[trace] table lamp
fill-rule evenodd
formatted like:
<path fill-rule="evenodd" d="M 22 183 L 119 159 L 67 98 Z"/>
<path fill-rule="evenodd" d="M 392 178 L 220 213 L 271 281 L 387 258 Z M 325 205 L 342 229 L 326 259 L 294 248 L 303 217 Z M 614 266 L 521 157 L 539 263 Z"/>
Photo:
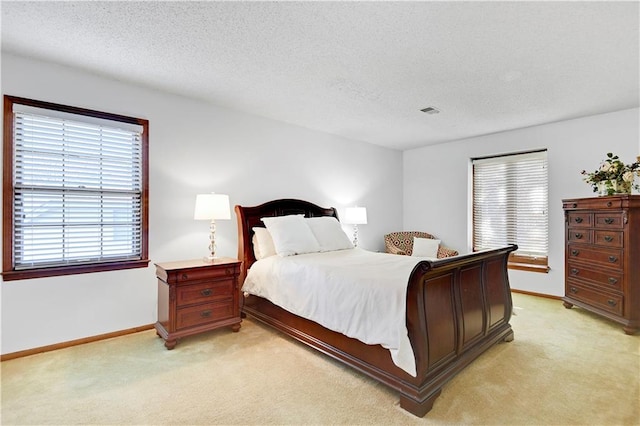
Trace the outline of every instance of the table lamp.
<path fill-rule="evenodd" d="M 367 215 L 365 207 L 359 207 L 350 207 L 346 208 L 344 222 L 346 224 L 353 224 L 354 228 L 353 244 L 356 248 L 358 245 L 358 224 L 367 224 Z"/>
<path fill-rule="evenodd" d="M 209 255 L 204 259 L 211 261 L 215 258 L 216 247 L 215 236 L 216 226 L 215 219 L 230 219 L 230 210 L 229 195 L 221 194 L 209 193 L 211 194 L 197 194 L 194 215 L 194 220 L 210 220 L 209 251 Z"/>

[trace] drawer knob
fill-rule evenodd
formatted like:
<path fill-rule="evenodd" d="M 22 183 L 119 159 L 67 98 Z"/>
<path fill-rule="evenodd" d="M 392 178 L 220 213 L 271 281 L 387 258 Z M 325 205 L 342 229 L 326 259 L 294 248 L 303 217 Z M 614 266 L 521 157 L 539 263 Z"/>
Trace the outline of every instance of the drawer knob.
<path fill-rule="evenodd" d="M 234 272 L 232 270 L 227 268 L 226 270 L 225 268 L 225 271 L 226 275 L 230 275 Z"/>
<path fill-rule="evenodd" d="M 575 235 L 576 239 L 582 239 L 583 235 L 582 233 L 576 233 Z"/>
<path fill-rule="evenodd" d="M 579 250 L 573 249 L 571 252 L 572 255 L 574 256 L 578 256 L 579 254 Z"/>
<path fill-rule="evenodd" d="M 613 307 L 617 305 L 617 302 L 615 300 L 609 299 L 607 303 L 611 306 Z"/>
<path fill-rule="evenodd" d="M 614 285 L 619 281 L 616 278 L 610 277 L 608 280 L 610 284 Z"/>
<path fill-rule="evenodd" d="M 583 222 L 583 218 L 581 217 L 576 217 L 575 220 L 576 223 L 581 223 Z"/>
<path fill-rule="evenodd" d="M 208 288 L 206 289 L 205 289 L 200 292 L 202 296 L 210 296 L 212 294 L 212 290 Z"/>
<path fill-rule="evenodd" d="M 211 310 L 204 310 L 206 311 L 202 311 L 200 314 L 201 317 L 210 317 L 212 312 Z"/>
<path fill-rule="evenodd" d="M 608 261 L 609 259 L 609 262 L 613 263 L 617 262 L 618 258 L 615 256 L 609 256 Z"/>
<path fill-rule="evenodd" d="M 607 203 L 607 207 L 611 207 L 612 206 L 612 202 L 610 201 L 608 202 Z"/>
<path fill-rule="evenodd" d="M 604 240 L 608 242 L 609 242 L 613 241 L 613 237 L 608 235 L 604 237 Z"/>
<path fill-rule="evenodd" d="M 574 268 L 573 269 L 572 267 L 571 272 L 574 275 L 578 275 L 579 271 L 578 269 Z"/>
<path fill-rule="evenodd" d="M 606 224 L 612 224 L 614 221 L 614 219 L 612 218 L 605 218 L 604 221 Z"/>
<path fill-rule="evenodd" d="M 189 279 L 188 278 L 188 274 L 184 273 L 182 275 L 182 279 L 185 280 Z"/>
<path fill-rule="evenodd" d="M 571 287 L 570 290 L 570 292 L 575 294 L 578 293 L 578 289 L 574 287 Z"/>
<path fill-rule="evenodd" d="M 578 204 L 577 206 L 577 203 L 573 203 L 572 206 L 572 208 L 577 208 Z"/>

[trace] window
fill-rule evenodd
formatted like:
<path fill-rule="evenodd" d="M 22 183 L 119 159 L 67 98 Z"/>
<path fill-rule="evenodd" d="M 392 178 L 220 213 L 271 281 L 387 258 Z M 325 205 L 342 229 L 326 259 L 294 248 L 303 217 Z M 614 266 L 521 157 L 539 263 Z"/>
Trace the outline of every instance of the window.
<path fill-rule="evenodd" d="M 148 266 L 148 121 L 141 119 L 9 96 L 4 96 L 3 279 L 10 280 L 143 267 Z"/>
<path fill-rule="evenodd" d="M 474 251 L 498 247 L 513 243 L 518 245 L 518 250 L 510 255 L 509 268 L 544 272 L 548 272 L 548 184 L 547 151 L 533 152 L 472 159 L 473 171 L 473 247 Z"/>

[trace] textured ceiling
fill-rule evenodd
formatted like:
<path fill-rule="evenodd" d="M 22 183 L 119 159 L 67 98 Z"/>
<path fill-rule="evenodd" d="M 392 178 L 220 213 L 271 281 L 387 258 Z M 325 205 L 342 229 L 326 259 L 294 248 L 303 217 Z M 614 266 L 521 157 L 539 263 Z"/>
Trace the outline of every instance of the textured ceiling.
<path fill-rule="evenodd" d="M 2 50 L 82 68 L 98 74 L 206 100 L 223 106 L 398 150 L 639 106 L 639 2 L 87 2 L 1 2 Z M 419 110 L 432 105 L 442 113 L 430 116 Z"/>

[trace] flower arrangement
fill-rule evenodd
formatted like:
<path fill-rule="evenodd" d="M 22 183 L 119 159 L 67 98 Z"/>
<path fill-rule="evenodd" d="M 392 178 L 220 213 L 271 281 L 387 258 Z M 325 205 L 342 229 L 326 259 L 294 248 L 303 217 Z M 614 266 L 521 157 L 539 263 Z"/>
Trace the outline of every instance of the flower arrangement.
<path fill-rule="evenodd" d="M 620 160 L 618 156 L 611 153 L 607 153 L 607 158 L 603 161 L 598 169 L 591 173 L 589 173 L 584 170 L 580 173 L 585 176 L 584 181 L 592 186 L 594 192 L 599 192 L 599 195 L 612 195 L 618 193 L 630 193 L 632 188 L 640 191 L 640 186 L 635 181 L 635 177 L 640 175 L 640 156 L 636 162 L 626 165 Z"/>

